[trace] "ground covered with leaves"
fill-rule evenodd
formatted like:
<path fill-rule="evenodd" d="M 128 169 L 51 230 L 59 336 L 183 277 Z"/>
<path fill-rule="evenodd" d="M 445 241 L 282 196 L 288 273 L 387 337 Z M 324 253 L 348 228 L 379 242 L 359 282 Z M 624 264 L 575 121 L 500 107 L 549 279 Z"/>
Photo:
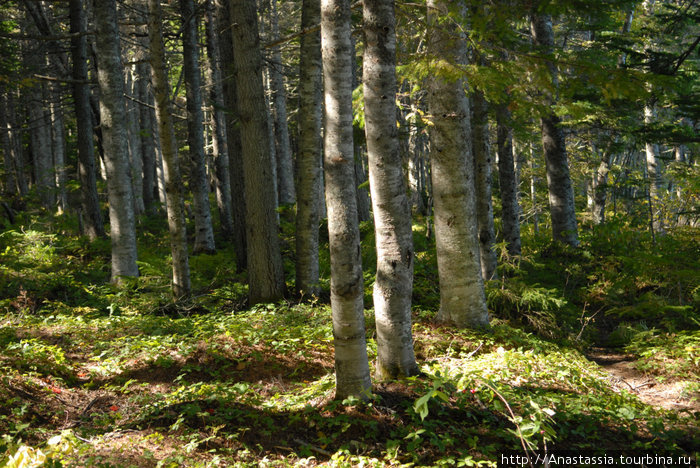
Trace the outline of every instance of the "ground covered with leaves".
<path fill-rule="evenodd" d="M 167 238 L 159 221 L 143 219 L 139 247 L 141 277 L 122 288 L 109 285 L 109 244 L 79 238 L 68 218 L 42 219 L 25 216 L 0 234 L 0 462 L 14 466 L 90 466 L 111 467 L 246 466 L 401 466 L 495 466 L 502 453 L 569 450 L 583 454 L 648 453 L 697 456 L 700 409 L 700 277 L 698 232 L 678 230 L 656 240 L 614 219 L 605 227 L 582 232 L 582 247 L 572 251 L 525 230 L 523 258 L 509 259 L 502 245 L 500 279 L 489 282 L 487 292 L 494 328 L 485 333 L 449 328 L 433 322 L 439 301 L 434 246 L 416 226 L 417 259 L 414 297 L 415 347 L 424 375 L 395 382 L 375 382 L 371 401 L 334 401 L 333 348 L 330 309 L 325 298 L 247 307 L 245 276 L 234 272 L 233 252 L 221 241 L 219 253 L 191 258 L 195 296 L 175 304 L 170 300 Z M 362 226 L 367 301 L 370 305 L 374 257 L 371 225 Z M 373 310 L 365 311 L 370 359 L 375 357 Z M 285 244 L 288 278 L 293 278 L 292 241 Z M 327 254 L 322 266 L 325 287 L 328 283 Z"/>

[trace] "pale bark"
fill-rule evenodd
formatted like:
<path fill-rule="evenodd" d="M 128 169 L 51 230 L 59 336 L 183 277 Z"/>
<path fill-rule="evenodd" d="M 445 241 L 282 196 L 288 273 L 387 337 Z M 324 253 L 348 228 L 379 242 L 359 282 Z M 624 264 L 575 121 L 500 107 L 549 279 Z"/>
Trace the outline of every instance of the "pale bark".
<path fill-rule="evenodd" d="M 413 247 L 411 213 L 407 197 L 398 138 L 396 99 L 396 38 L 393 0 L 364 0 L 363 27 L 365 42 L 363 74 L 365 109 L 365 131 L 368 153 L 370 187 L 374 219 L 377 259 L 377 269 L 373 293 L 377 335 L 377 352 L 376 377 L 382 380 L 418 374 L 419 370 L 415 359 L 411 326 L 411 307 L 414 253 Z"/>
<path fill-rule="evenodd" d="M 611 151 L 607 149 L 602 152 L 598 167 L 594 171 L 591 181 L 592 196 L 591 211 L 592 219 L 594 224 L 600 225 L 605 223 L 605 207 L 607 195 L 608 176 L 611 160 Z"/>
<path fill-rule="evenodd" d="M 650 224 L 653 234 L 663 234 L 665 230 L 662 212 L 660 208 L 661 204 L 662 179 L 659 161 L 659 149 L 658 144 L 648 141 L 645 144 L 645 157 L 648 186 L 648 194 L 649 210 L 651 219 Z M 651 100 L 645 105 L 644 112 L 644 121 L 646 125 L 650 125 L 655 121 L 656 117 L 655 103 Z"/>
<path fill-rule="evenodd" d="M 50 103 L 49 107 L 51 122 L 51 144 L 56 192 L 56 200 L 59 213 L 68 211 L 68 203 L 66 185 L 67 181 L 66 160 L 66 148 L 65 129 L 63 111 L 60 104 L 61 100 L 61 88 L 57 83 L 53 83 L 49 86 L 50 96 Z"/>
<path fill-rule="evenodd" d="M 233 241 L 236 258 L 236 267 L 238 272 L 245 270 L 247 263 L 246 224 L 246 210 L 240 124 L 238 110 L 236 84 L 236 73 L 234 65 L 234 59 L 233 48 L 228 46 L 233 42 L 230 9 L 228 0 L 214 0 L 216 9 L 217 30 L 220 36 L 222 46 L 220 50 L 221 54 L 223 88 L 226 119 L 226 131 L 229 160 L 233 223 Z"/>
<path fill-rule="evenodd" d="M 535 233 L 539 233 L 539 208 L 537 203 L 536 194 L 536 187 L 537 181 L 536 172 L 536 165 L 533 148 L 532 144 L 529 145 L 530 155 L 529 161 L 530 175 L 530 197 L 532 206 L 533 214 L 533 228 Z"/>
<path fill-rule="evenodd" d="M 295 286 L 298 293 L 302 295 L 318 295 L 320 291 L 319 282 L 319 222 L 320 210 L 319 203 L 321 188 L 321 150 L 322 86 L 321 41 L 320 32 L 316 31 L 301 36 L 300 53 L 299 103 L 298 119 L 299 135 L 299 149 L 297 157 L 297 203 L 296 226 L 296 277 Z M 303 0 L 301 30 L 320 24 L 320 0 Z"/>
<path fill-rule="evenodd" d="M 325 111 L 324 160 L 330 253 L 331 257 L 331 302 L 334 336 L 336 383 L 336 399 L 343 399 L 351 396 L 366 399 L 371 391 L 371 384 L 366 346 L 363 303 L 363 279 L 361 263 L 360 242 L 354 181 L 354 162 L 352 117 L 352 78 L 353 56 L 351 38 L 351 13 L 349 0 L 321 0 L 321 28 Z"/>
<path fill-rule="evenodd" d="M 579 245 L 575 211 L 573 187 L 570 175 L 564 133 L 561 127 L 561 119 L 553 111 L 541 117 L 542 138 L 546 167 L 550 212 L 552 224 L 553 238 L 572 246 Z M 553 53 L 554 41 L 551 16 L 544 14 L 531 14 L 531 32 L 534 44 L 541 53 L 549 54 Z M 555 91 L 558 86 L 558 79 L 556 66 L 551 60 L 546 60 L 552 82 L 552 87 Z M 546 102 L 551 106 L 555 105 L 556 95 L 550 94 L 545 96 Z"/>
<path fill-rule="evenodd" d="M 184 79 L 186 91 L 187 122 L 190 163 L 190 189 L 193 195 L 193 208 L 195 220 L 195 230 L 194 253 L 215 253 L 215 247 L 209 199 L 209 185 L 207 180 L 204 150 L 204 134 L 200 68 L 198 55 L 197 24 L 194 0 L 180 0 L 180 7 L 183 24 L 183 45 Z"/>
<path fill-rule="evenodd" d="M 123 68 L 120 53 L 119 35 L 115 0 L 99 0 L 94 3 L 96 35 L 96 46 L 98 57 L 98 81 L 100 92 L 100 116 L 107 176 L 112 250 L 112 281 L 119 282 L 122 276 L 133 277 L 138 276 L 135 224 L 133 205 L 133 196 L 128 159 L 126 114 L 124 92 Z"/>
<path fill-rule="evenodd" d="M 428 103 L 433 122 L 431 129 L 431 173 L 434 203 L 434 216 L 440 288 L 440 309 L 437 316 L 437 320 L 461 327 L 485 328 L 489 326 L 489 321 L 479 257 L 474 189 L 474 179 L 469 120 L 469 109 L 464 87 L 464 79 L 447 79 L 435 71 L 430 78 L 428 88 Z M 433 27 L 428 47 L 429 54 L 444 64 L 463 64 L 466 57 L 466 45 L 464 36 L 448 16 L 448 2 L 444 0 L 428 0 L 428 21 Z M 464 12 L 464 3 L 460 1 L 458 6 Z"/>
<path fill-rule="evenodd" d="M 139 116 L 143 172 L 142 189 L 142 195 L 145 211 L 152 214 L 155 210 L 155 201 L 157 193 L 156 170 L 156 152 L 154 123 L 153 112 L 151 108 L 147 106 L 152 100 L 150 89 L 150 66 L 146 63 L 139 63 L 137 66 L 137 75 L 136 80 L 138 91 L 138 98 L 143 104 L 139 106 Z"/>
<path fill-rule="evenodd" d="M 240 121 L 246 207 L 246 233 L 248 257 L 247 262 L 250 304 L 280 300 L 284 293 L 284 283 L 281 254 L 278 236 L 277 196 L 275 191 L 267 189 L 273 179 L 275 162 L 269 145 L 267 112 L 262 81 L 262 62 L 255 0 L 231 0 L 231 17 L 238 103 Z"/>
<path fill-rule="evenodd" d="M 214 174 L 214 181 L 216 198 L 222 233 L 226 239 L 231 239 L 233 232 L 233 222 L 229 160 L 226 131 L 226 119 L 224 107 L 219 38 L 214 19 L 214 7 L 213 0 L 207 0 L 206 9 L 206 21 L 205 26 L 207 58 L 207 85 L 209 89 L 208 96 L 212 107 L 210 120 L 212 137 L 211 142 L 215 169 Z"/>
<path fill-rule="evenodd" d="M 131 178 L 134 195 L 134 207 L 135 215 L 140 215 L 145 212 L 145 207 L 143 199 L 143 155 L 141 145 L 141 139 L 139 123 L 139 104 L 133 100 L 127 101 L 127 113 L 129 140 L 128 139 L 131 170 Z M 127 90 L 132 98 L 138 99 L 138 87 L 135 66 L 126 71 L 127 79 Z"/>
<path fill-rule="evenodd" d="M 148 0 L 149 12 L 148 25 L 152 72 L 152 80 L 155 99 L 156 115 L 159 128 L 159 134 L 162 154 L 166 196 L 166 206 L 168 221 L 173 269 L 173 279 L 172 286 L 173 294 L 177 298 L 189 295 L 191 289 L 183 197 L 177 150 L 177 142 L 175 137 L 171 107 L 169 96 L 169 88 L 166 69 L 165 54 L 161 27 L 162 17 L 159 0 Z"/>
<path fill-rule="evenodd" d="M 77 132 L 78 172 L 80 183 L 82 217 L 85 234 L 92 240 L 105 235 L 103 222 L 96 185 L 96 176 L 95 157 L 93 139 L 93 126 L 92 113 L 90 107 L 90 88 L 86 82 L 88 77 L 87 52 L 87 36 L 76 36 L 71 39 L 72 62 L 73 66 L 72 75 L 74 80 L 73 91 Z M 85 31 L 87 27 L 87 21 L 83 4 L 83 0 L 70 0 L 70 33 L 76 33 Z"/>
<path fill-rule="evenodd" d="M 496 278 L 497 259 L 494 247 L 495 239 L 495 233 L 492 198 L 491 161 L 488 121 L 488 105 L 481 90 L 472 94 L 472 142 L 475 176 L 476 204 L 479 246 L 482 276 L 485 281 Z"/>
<path fill-rule="evenodd" d="M 507 246 L 508 253 L 513 256 L 521 255 L 520 221 L 519 223 L 520 210 L 518 204 L 516 175 L 514 166 L 511 119 L 510 113 L 505 104 L 501 104 L 496 107 L 497 121 L 498 172 L 502 207 L 502 226 L 503 236 Z"/>
<path fill-rule="evenodd" d="M 270 87 L 272 102 L 272 115 L 274 122 L 274 134 L 275 152 L 277 165 L 276 170 L 277 179 L 278 201 L 280 205 L 293 205 L 295 201 L 294 172 L 287 120 L 287 108 L 283 69 L 280 46 L 272 47 L 271 63 L 268 68 L 270 79 Z M 270 0 L 270 16 L 272 40 L 279 40 L 279 24 L 277 8 L 277 0 Z"/>

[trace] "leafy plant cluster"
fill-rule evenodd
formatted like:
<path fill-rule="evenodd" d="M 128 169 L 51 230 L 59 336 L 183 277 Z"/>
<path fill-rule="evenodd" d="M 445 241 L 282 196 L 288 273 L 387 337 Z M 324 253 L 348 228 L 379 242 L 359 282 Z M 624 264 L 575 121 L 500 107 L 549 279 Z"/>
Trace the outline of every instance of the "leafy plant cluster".
<path fill-rule="evenodd" d="M 0 393 L 7 396 L 0 404 L 0 447 L 3 463 L 18 466 L 42 463 L 46 466 L 300 466 L 321 463 L 331 466 L 381 466 L 403 464 L 450 466 L 493 466 L 503 450 L 553 450 L 560 447 L 595 452 L 621 447 L 687 453 L 699 449 L 692 436 L 697 429 L 697 414 L 663 410 L 643 403 L 633 392 L 613 386 L 609 375 L 584 355 L 589 345 L 616 345 L 636 358 L 638 369 L 669 381 L 683 380 L 683 398 L 697 398 L 698 383 L 697 278 L 690 273 L 699 260 L 690 254 L 698 243 L 685 231 L 674 232 L 654 243 L 623 223 L 587 231 L 578 250 L 567 249 L 526 231 L 522 258 L 501 257 L 499 279 L 487 283 L 487 294 L 493 318 L 490 333 L 444 328 L 433 321 L 439 303 L 434 246 L 425 239 L 424 223 L 415 227 L 417 257 L 414 297 L 414 338 L 423 375 L 397 382 L 376 383 L 371 402 L 333 401 L 333 340 L 329 308 L 322 297 L 308 302 L 246 306 L 244 279 L 236 275 L 226 254 L 194 256 L 195 294 L 187 301 L 174 303 L 169 300 L 167 244 L 153 233 L 160 228 L 145 229 L 140 241 L 143 276 L 119 288 L 104 284 L 105 246 L 58 233 L 66 221 L 56 220 L 1 233 L 2 268 L 0 272 Z M 371 297 L 373 252 L 370 229 L 363 229 L 366 296 Z M 368 351 L 372 360 L 376 352 L 372 309 L 366 310 Z M 52 274 L 66 281 L 60 290 L 47 279 Z"/>

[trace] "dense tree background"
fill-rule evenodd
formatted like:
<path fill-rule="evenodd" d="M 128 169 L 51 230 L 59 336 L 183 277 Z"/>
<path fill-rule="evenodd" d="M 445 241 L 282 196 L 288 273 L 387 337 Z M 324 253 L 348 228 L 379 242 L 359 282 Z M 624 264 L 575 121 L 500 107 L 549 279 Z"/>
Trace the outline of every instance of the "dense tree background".
<path fill-rule="evenodd" d="M 115 449 L 102 458 L 98 441 L 138 431 L 142 455 L 133 457 L 137 466 L 254 463 L 268 456 L 303 465 L 314 457 L 335 463 L 489 464 L 501 450 L 663 448 L 677 455 L 700 450 L 690 435 L 697 429 L 700 347 L 700 2 L 693 0 L 550 1 L 228 0 L 0 0 L 0 394 L 10 395 L 0 406 L 3 462 L 13 456 L 40 457 L 39 444 L 61 433 L 43 452 L 66 461 L 128 463 Z M 152 452 L 148 440 L 161 437 L 188 449 Z"/>

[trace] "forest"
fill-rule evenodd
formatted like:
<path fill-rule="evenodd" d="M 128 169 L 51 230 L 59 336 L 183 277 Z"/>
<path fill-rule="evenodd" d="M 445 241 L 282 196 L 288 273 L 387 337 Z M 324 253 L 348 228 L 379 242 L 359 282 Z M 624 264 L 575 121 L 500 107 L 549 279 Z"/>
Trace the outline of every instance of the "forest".
<path fill-rule="evenodd" d="M 700 0 L 0 0 L 0 465 L 14 468 L 45 467 L 530 466 L 698 466 L 700 409 Z"/>

